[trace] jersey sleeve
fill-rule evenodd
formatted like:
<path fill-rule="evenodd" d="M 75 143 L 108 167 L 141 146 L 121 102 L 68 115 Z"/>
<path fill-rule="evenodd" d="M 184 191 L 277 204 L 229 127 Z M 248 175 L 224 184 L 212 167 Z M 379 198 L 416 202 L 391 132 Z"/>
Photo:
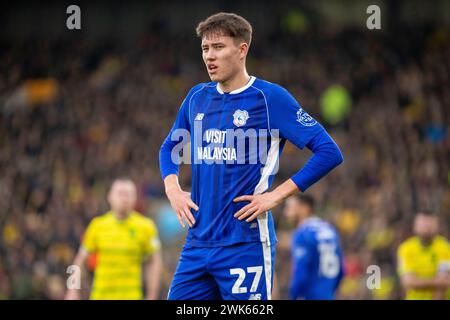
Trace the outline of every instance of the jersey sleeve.
<path fill-rule="evenodd" d="M 146 257 L 152 254 L 157 252 L 161 250 L 161 245 L 159 237 L 157 228 L 155 224 L 152 220 L 149 220 L 148 224 L 145 225 L 143 235 L 143 256 Z"/>
<path fill-rule="evenodd" d="M 305 146 L 313 152 L 313 155 L 303 167 L 295 174 L 291 178 L 300 190 L 303 192 L 313 184 L 319 180 L 339 164 L 343 162 L 343 157 L 339 148 L 335 142 L 326 131 L 323 126 L 307 113 L 290 93 L 285 89 L 279 86 L 274 86 L 269 93 L 267 102 L 269 117 L 269 124 L 271 132 L 278 130 L 279 138 L 286 139 L 302 150 Z"/>
<path fill-rule="evenodd" d="M 280 137 L 288 140 L 301 149 L 302 149 L 318 134 L 324 130 L 321 124 L 319 123 L 304 110 L 297 101 L 287 90 L 282 87 L 277 85 L 273 85 L 270 90 L 266 90 L 267 94 L 267 104 L 269 116 L 269 125 L 271 131 L 278 130 Z"/>
<path fill-rule="evenodd" d="M 82 244 L 82 248 L 88 252 L 91 253 L 97 251 L 98 247 L 97 232 L 98 234 L 98 222 L 97 218 L 94 218 L 89 224 L 83 236 Z"/>
<path fill-rule="evenodd" d="M 181 162 L 181 148 L 177 151 L 173 148 L 181 143 L 188 143 L 190 136 L 190 106 L 193 95 L 203 87 L 203 83 L 192 88 L 183 101 L 181 105 L 174 123 L 169 133 L 161 146 L 159 155 L 160 171 L 163 181 L 166 176 L 173 174 L 178 174 L 179 170 L 179 165 Z"/>
<path fill-rule="evenodd" d="M 296 234 L 293 241 L 292 246 L 292 264 L 293 268 L 290 286 L 289 289 L 289 299 L 294 300 L 304 298 L 306 291 L 308 280 L 310 278 L 311 268 L 312 258 L 313 260 L 312 253 L 313 255 L 309 242 L 308 244 L 307 236 L 305 231 Z"/>

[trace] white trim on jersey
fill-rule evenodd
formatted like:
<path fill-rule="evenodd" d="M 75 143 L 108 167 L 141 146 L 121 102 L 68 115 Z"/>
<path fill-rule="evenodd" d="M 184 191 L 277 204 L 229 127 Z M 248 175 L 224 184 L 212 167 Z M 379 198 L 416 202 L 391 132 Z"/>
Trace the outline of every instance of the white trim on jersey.
<path fill-rule="evenodd" d="M 264 270 L 266 285 L 267 300 L 271 300 L 272 299 L 271 295 L 272 287 L 272 283 L 271 279 L 272 273 L 272 265 L 271 248 L 266 242 L 262 242 L 263 255 L 264 261 Z"/>
<path fill-rule="evenodd" d="M 253 76 L 252 75 L 246 85 L 240 88 L 234 90 L 228 93 L 231 94 L 236 94 L 240 93 L 244 91 L 251 86 L 256 79 L 257 78 Z M 221 94 L 224 94 L 223 90 L 219 88 L 219 83 L 217 83 L 216 87 L 217 91 Z"/>
<path fill-rule="evenodd" d="M 261 245 L 262 245 L 264 265 L 264 273 L 265 277 L 266 287 L 267 300 L 272 300 L 271 293 L 271 283 L 272 266 L 271 249 L 271 244 L 268 225 L 268 212 L 265 212 L 257 217 L 259 228 Z M 272 138 L 271 142 L 271 146 L 269 150 L 266 164 L 263 169 L 262 175 L 260 180 L 255 188 L 254 194 L 258 194 L 262 193 L 268 189 L 268 181 L 271 174 L 276 163 L 278 157 L 279 151 L 279 147 L 280 139 L 276 139 Z"/>
<path fill-rule="evenodd" d="M 264 99 L 266 107 L 267 120 L 268 128 L 269 132 L 271 132 L 270 119 L 269 113 L 267 100 L 265 95 L 263 91 L 260 89 L 254 86 L 251 87 L 259 91 L 262 95 Z"/>
<path fill-rule="evenodd" d="M 269 178 L 272 174 L 275 164 L 278 159 L 280 138 L 271 138 L 271 145 L 267 157 L 266 164 L 263 169 L 260 180 L 254 190 L 254 194 L 260 194 L 264 192 L 268 189 L 268 182 Z M 268 213 L 266 212 L 257 217 L 258 225 L 259 225 L 260 239 L 263 243 L 267 241 L 269 247 L 271 243 L 269 234 L 268 221 Z"/>

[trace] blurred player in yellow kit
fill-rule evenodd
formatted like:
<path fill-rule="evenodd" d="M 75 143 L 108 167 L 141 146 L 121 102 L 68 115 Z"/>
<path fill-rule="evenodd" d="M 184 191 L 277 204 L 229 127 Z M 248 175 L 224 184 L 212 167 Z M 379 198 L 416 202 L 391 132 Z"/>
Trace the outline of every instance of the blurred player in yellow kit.
<path fill-rule="evenodd" d="M 87 228 L 80 248 L 74 262 L 81 270 L 89 254 L 96 253 L 97 259 L 90 299 L 113 299 L 117 300 L 140 299 L 144 298 L 142 283 L 145 277 L 146 289 L 146 299 L 158 299 L 160 277 L 162 262 L 160 250 L 160 243 L 156 226 L 152 220 L 133 210 L 137 199 L 136 185 L 129 179 L 121 178 L 114 181 L 108 194 L 108 201 L 112 210 L 93 219 Z M 80 299 L 80 294 L 78 289 L 68 289 L 65 299 Z M 144 273 L 141 267 L 145 264 Z"/>
<path fill-rule="evenodd" d="M 446 239 L 442 236 L 438 235 L 439 223 L 437 215 L 426 212 L 420 212 L 415 216 L 414 223 L 414 231 L 415 235 L 405 241 L 399 246 L 397 254 L 398 264 L 398 271 L 402 285 L 406 293 L 406 299 L 413 300 L 450 299 L 450 245 Z"/>

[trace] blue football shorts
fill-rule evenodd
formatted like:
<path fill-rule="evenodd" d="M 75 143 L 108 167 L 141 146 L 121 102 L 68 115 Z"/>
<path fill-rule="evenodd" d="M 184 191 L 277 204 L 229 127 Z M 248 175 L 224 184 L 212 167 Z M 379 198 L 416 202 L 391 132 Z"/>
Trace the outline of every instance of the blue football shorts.
<path fill-rule="evenodd" d="M 266 242 L 249 242 L 221 247 L 200 247 L 184 246 L 180 258 L 168 295 L 168 300 L 270 300 L 273 283 L 274 258 L 275 254 L 275 245 L 268 246 Z"/>

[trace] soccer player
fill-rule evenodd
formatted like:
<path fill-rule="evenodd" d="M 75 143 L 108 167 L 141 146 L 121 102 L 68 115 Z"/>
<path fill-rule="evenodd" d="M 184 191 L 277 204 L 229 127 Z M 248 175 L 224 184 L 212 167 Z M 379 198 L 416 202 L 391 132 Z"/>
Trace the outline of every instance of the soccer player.
<path fill-rule="evenodd" d="M 343 256 L 337 231 L 331 224 L 318 217 L 313 215 L 314 211 L 314 201 L 311 196 L 303 195 L 293 196 L 286 201 L 284 213 L 288 221 L 297 226 L 292 238 L 291 250 L 292 262 L 292 273 L 289 291 L 289 299 L 322 300 L 329 300 L 335 298 L 335 293 L 344 274 L 343 265 Z"/>
<path fill-rule="evenodd" d="M 415 215 L 413 228 L 415 235 L 409 238 L 400 245 L 397 252 L 398 272 L 403 287 L 406 293 L 405 298 L 409 300 L 425 300 L 450 298 L 450 265 L 450 246 L 447 240 L 442 236 L 438 235 L 439 222 L 437 216 L 430 212 L 422 211 Z"/>
<path fill-rule="evenodd" d="M 152 220 L 133 210 L 137 197 L 136 186 L 129 178 L 119 178 L 114 181 L 108 194 L 108 201 L 111 207 L 110 211 L 92 220 L 88 226 L 83 238 L 82 244 L 73 264 L 81 270 L 90 252 L 97 253 L 97 259 L 90 299 L 127 300 L 135 300 L 144 298 L 142 284 L 144 275 L 146 283 L 146 299 L 158 299 L 162 261 L 160 250 L 160 243 L 156 226 Z M 80 299 L 79 289 L 73 288 L 67 290 L 66 299 Z M 145 264 L 145 273 L 142 272 L 142 264 Z"/>
<path fill-rule="evenodd" d="M 168 299 L 271 299 L 276 238 L 271 210 L 289 196 L 300 191 L 304 191 L 344 160 L 337 145 L 318 122 L 306 113 L 290 93 L 280 86 L 249 75 L 246 69 L 246 60 L 252 36 L 252 26 L 242 17 L 232 13 L 217 13 L 197 25 L 197 34 L 201 39 L 202 56 L 211 82 L 196 84 L 188 93 L 181 106 L 172 129 L 160 148 L 160 168 L 167 196 L 182 225 L 188 224 L 189 230 L 169 292 Z M 314 154 L 299 172 L 273 190 L 268 191 L 278 167 L 278 158 L 287 139 L 300 148 L 308 147 Z M 178 181 L 179 163 L 186 158 L 190 161 L 192 172 L 192 186 L 191 193 L 182 190 Z"/>

